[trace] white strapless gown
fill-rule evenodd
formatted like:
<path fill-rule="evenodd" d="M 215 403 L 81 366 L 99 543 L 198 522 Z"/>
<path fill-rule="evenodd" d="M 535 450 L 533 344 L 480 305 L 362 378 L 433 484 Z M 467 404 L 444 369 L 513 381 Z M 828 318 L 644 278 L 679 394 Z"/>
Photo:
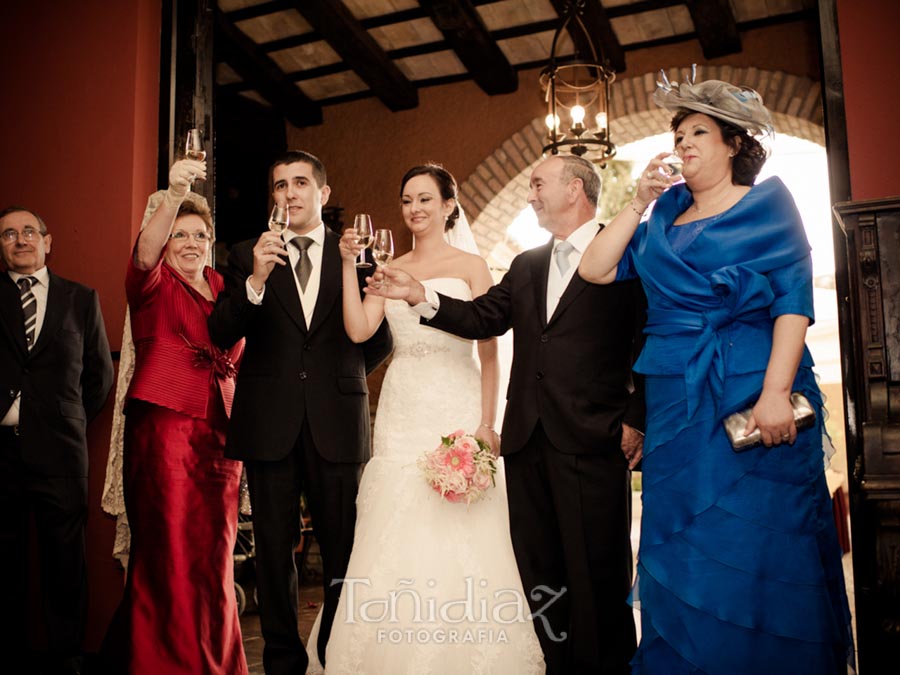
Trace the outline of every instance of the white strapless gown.
<path fill-rule="evenodd" d="M 403 301 L 386 300 L 385 313 L 393 334 L 395 349 L 382 386 L 374 429 L 374 457 L 367 463 L 360 483 L 354 545 L 344 586 L 326 651 L 327 673 L 360 675 L 499 674 L 522 675 L 545 672 L 544 660 L 529 614 L 511 544 L 505 480 L 501 459 L 495 486 L 482 501 L 469 505 L 445 502 L 426 482 L 415 464 L 419 455 L 438 446 L 440 437 L 460 428 L 472 433 L 480 421 L 481 380 L 472 342 L 420 324 L 418 316 Z M 471 291 L 463 279 L 439 277 L 424 284 L 448 296 L 471 299 Z M 308 642 L 309 673 L 322 672 L 315 651 L 318 619 Z"/>

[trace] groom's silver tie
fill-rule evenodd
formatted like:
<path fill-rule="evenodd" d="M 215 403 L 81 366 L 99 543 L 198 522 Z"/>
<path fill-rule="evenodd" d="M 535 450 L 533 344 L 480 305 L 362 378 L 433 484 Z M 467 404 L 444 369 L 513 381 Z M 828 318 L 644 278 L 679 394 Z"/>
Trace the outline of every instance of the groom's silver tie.
<path fill-rule="evenodd" d="M 305 291 L 308 282 L 311 274 L 312 264 L 308 252 L 308 248 L 312 245 L 313 241 L 310 237 L 298 236 L 291 239 L 290 243 L 298 249 L 300 254 L 298 261 L 295 267 L 295 271 L 302 291 Z"/>
<path fill-rule="evenodd" d="M 575 247 L 568 241 L 561 241 L 556 247 L 554 251 L 555 261 L 560 273 L 563 278 L 570 267 L 570 263 L 568 258 L 569 254 Z"/>

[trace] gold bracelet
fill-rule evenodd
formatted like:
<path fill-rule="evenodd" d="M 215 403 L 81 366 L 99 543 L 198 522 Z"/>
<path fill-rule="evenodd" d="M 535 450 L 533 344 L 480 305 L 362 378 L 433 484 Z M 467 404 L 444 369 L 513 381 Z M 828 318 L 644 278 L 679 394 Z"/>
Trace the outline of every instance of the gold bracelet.
<path fill-rule="evenodd" d="M 632 210 L 640 216 L 643 216 L 645 211 L 646 211 L 646 207 L 645 206 L 643 210 L 638 210 L 635 205 L 635 201 L 633 197 L 630 203 Z"/>
<path fill-rule="evenodd" d="M 487 429 L 492 432 L 496 432 L 493 426 L 489 424 L 485 423 L 480 423 L 480 427 L 488 428 Z"/>

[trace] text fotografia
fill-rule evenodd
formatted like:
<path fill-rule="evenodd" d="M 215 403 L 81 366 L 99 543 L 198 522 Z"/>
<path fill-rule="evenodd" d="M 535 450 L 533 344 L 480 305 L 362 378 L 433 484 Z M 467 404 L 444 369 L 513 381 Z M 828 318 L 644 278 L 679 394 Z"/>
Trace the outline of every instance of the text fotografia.
<path fill-rule="evenodd" d="M 565 586 L 558 591 L 545 586 L 537 586 L 531 593 L 531 599 L 539 604 L 531 611 L 527 600 L 520 591 L 513 589 L 501 589 L 489 594 L 477 591 L 474 577 L 466 577 L 463 598 L 441 599 L 423 593 L 420 588 L 413 588 L 414 579 L 399 579 L 396 589 L 388 590 L 383 597 L 360 599 L 372 585 L 368 578 L 334 579 L 333 584 L 343 583 L 342 593 L 345 597 L 345 614 L 343 619 L 347 624 L 366 623 L 417 625 L 417 628 L 403 629 L 381 628 L 378 633 L 379 642 L 443 642 L 448 643 L 497 642 L 506 641 L 505 631 L 494 628 L 478 628 L 479 623 L 500 626 L 529 621 L 540 622 L 549 637 L 556 641 L 566 640 L 566 632 L 554 635 L 544 613 L 566 593 Z M 486 589 L 489 583 L 484 578 L 477 583 L 479 589 Z M 435 589 L 438 583 L 432 579 L 426 582 L 427 589 Z M 440 625 L 441 629 L 428 629 L 427 624 Z"/>
<path fill-rule="evenodd" d="M 506 644 L 510 643 L 505 629 L 468 628 L 462 629 L 448 629 L 442 628 L 430 629 L 393 629 L 379 628 L 376 632 L 376 640 L 378 644 Z"/>

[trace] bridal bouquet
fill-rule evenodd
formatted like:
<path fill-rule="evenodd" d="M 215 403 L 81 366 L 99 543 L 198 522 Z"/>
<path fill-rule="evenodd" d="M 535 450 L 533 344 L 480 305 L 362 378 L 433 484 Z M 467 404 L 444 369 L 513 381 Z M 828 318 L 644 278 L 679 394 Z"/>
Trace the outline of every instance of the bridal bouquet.
<path fill-rule="evenodd" d="M 446 436 L 442 436 L 440 445 L 433 450 L 425 452 L 423 456 L 418 459 L 417 463 L 431 487 L 445 499 L 451 502 L 464 502 L 469 505 L 483 498 L 488 488 L 495 485 L 494 475 L 497 469 L 496 459 L 488 446 L 470 434 L 458 430 Z"/>

